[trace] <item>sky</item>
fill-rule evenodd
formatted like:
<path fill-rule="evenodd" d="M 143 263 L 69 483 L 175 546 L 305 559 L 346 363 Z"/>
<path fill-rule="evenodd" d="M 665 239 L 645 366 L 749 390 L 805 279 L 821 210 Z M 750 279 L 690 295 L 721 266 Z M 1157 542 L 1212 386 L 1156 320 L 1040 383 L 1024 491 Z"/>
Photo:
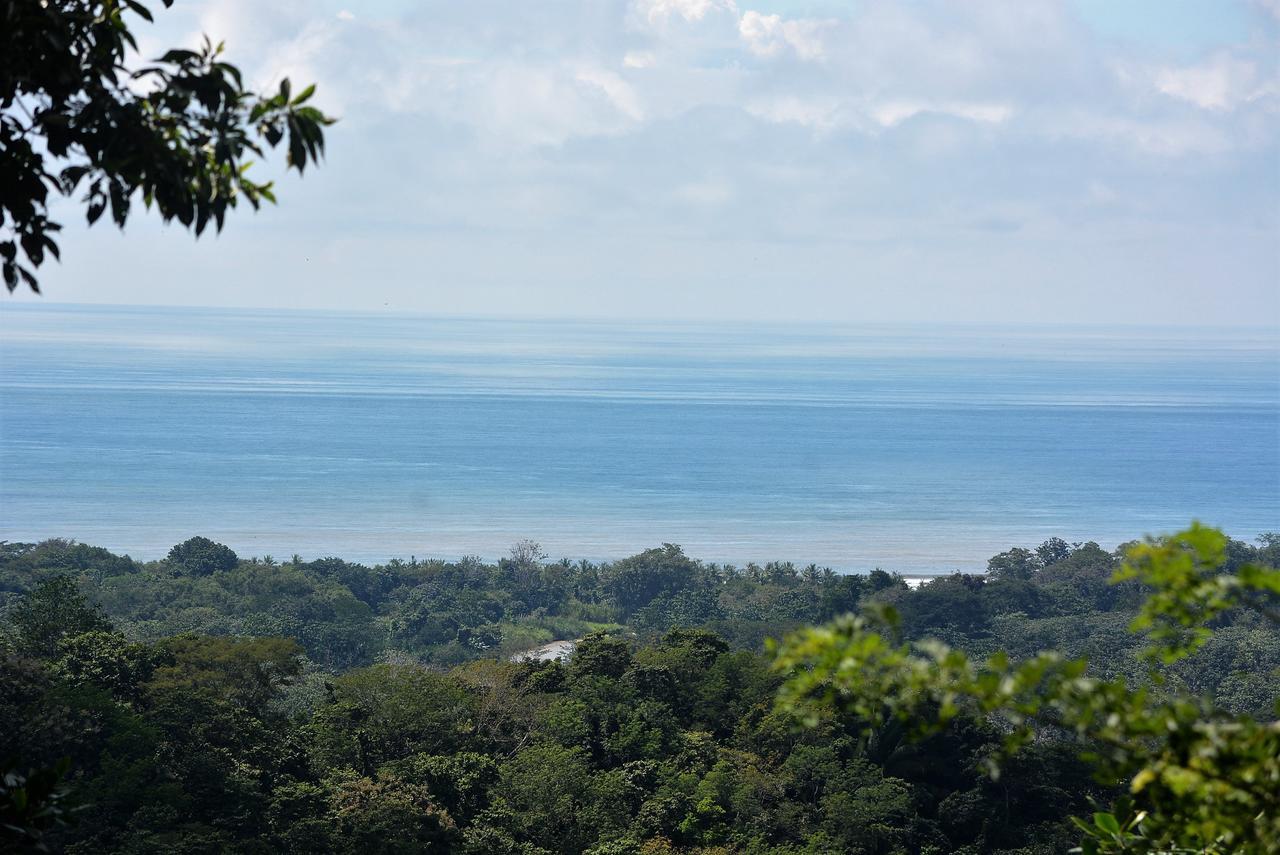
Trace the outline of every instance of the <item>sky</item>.
<path fill-rule="evenodd" d="M 182 0 L 136 28 L 146 57 L 210 34 L 257 87 L 273 88 L 282 77 L 319 84 L 315 104 L 342 118 L 330 131 L 326 163 L 301 179 L 283 173 L 281 155 L 254 168 L 278 179 L 279 207 L 234 214 L 221 236 L 200 239 L 141 216 L 121 233 L 105 222 L 87 230 L 80 209 L 63 205 L 63 263 L 41 269 L 46 302 L 283 307 L 513 316 L 873 322 L 1121 323 L 1278 325 L 1280 316 L 1280 0 L 448 0 Z"/>

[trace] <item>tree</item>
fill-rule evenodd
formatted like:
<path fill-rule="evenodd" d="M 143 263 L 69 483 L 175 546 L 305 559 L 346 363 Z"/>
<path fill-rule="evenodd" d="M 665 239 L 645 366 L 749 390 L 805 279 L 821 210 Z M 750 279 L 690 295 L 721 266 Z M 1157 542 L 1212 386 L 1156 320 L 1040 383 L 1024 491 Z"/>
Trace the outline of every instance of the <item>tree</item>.
<path fill-rule="evenodd" d="M 26 595 L 13 611 L 11 621 L 18 632 L 22 654 L 49 658 L 54 654 L 60 640 L 98 631 L 108 632 L 113 628 L 105 616 L 88 602 L 80 592 L 76 580 L 69 576 L 58 576 L 43 583 Z"/>
<path fill-rule="evenodd" d="M 215 572 L 234 569 L 239 561 L 236 554 L 228 547 L 204 537 L 196 536 L 172 547 L 167 557 L 170 564 L 185 574 L 199 576 L 209 575 Z"/>
<path fill-rule="evenodd" d="M 589 634 L 576 645 L 570 660 L 570 673 L 576 677 L 591 676 L 599 676 L 617 679 L 630 667 L 632 659 L 629 646 L 625 640 L 597 631 Z"/>
<path fill-rule="evenodd" d="M 472 727 L 475 713 L 474 700 L 456 679 L 416 665 L 395 665 L 381 664 L 347 673 L 332 682 L 332 702 L 318 712 L 314 722 L 316 763 L 327 768 L 348 768 L 368 777 L 385 763 L 418 754 L 446 754 L 458 751 Z"/>
<path fill-rule="evenodd" d="M 1130 687 L 1121 679 L 1102 681 L 1086 675 L 1086 663 L 1047 651 L 1016 665 L 1002 652 L 981 663 L 938 642 L 897 646 L 866 617 L 846 617 L 825 628 L 805 630 L 790 637 L 780 650 L 776 666 L 790 676 L 781 694 L 783 704 L 812 724 L 838 709 L 872 726 L 893 720 L 909 723 L 920 734 L 934 732 L 963 716 L 1000 718 L 1008 735 L 1003 753 L 989 759 L 992 774 L 998 774 L 1002 760 L 1046 731 L 1074 734 L 1103 779 L 1127 783 L 1128 794 L 1108 810 L 1079 821 L 1085 852 L 1280 853 L 1280 724 L 1232 715 L 1208 701 L 1166 685 L 1158 692 Z M 1147 634 L 1153 682 L 1164 684 L 1159 666 L 1179 661 L 1205 645 L 1215 621 L 1232 611 L 1248 609 L 1280 622 L 1280 571 L 1251 563 L 1224 573 L 1228 541 L 1219 531 L 1195 525 L 1174 536 L 1133 546 L 1115 581 L 1138 580 L 1151 590 L 1131 628 Z"/>
<path fill-rule="evenodd" d="M 134 698 L 139 684 L 149 679 L 155 663 L 146 645 L 129 642 L 122 634 L 100 630 L 95 630 L 77 635 L 65 637 L 57 643 L 59 657 L 53 666 L 54 673 L 71 686 L 89 685 L 103 688 L 120 698 Z"/>
<path fill-rule="evenodd" d="M 116 556 L 106 549 L 59 538 L 54 538 L 35 544 L 11 544 L 10 547 L 21 547 L 8 556 L 9 570 L 27 576 L 43 571 L 55 571 L 76 575 L 89 574 L 99 577 L 112 576 L 133 572 L 136 568 L 134 562 L 127 556 Z"/>
<path fill-rule="evenodd" d="M 1041 565 L 1046 567 L 1057 563 L 1069 557 L 1071 553 L 1071 546 L 1061 538 L 1052 537 L 1042 543 L 1035 551 Z"/>
<path fill-rule="evenodd" d="M 455 850 L 458 837 L 453 819 L 436 804 L 427 788 L 387 774 L 380 774 L 373 778 L 348 778 L 336 786 L 330 800 L 332 813 L 338 827 L 341 844 L 335 848 L 337 852 L 370 855 L 409 853 L 447 852 Z"/>
<path fill-rule="evenodd" d="M 547 557 L 540 544 L 532 539 L 522 539 L 513 544 L 509 552 L 510 560 L 517 568 L 524 569 L 534 568 Z"/>
<path fill-rule="evenodd" d="M 864 587 L 864 577 L 858 574 L 833 575 L 822 580 L 819 610 L 819 619 L 828 620 L 840 614 L 851 612 L 856 608 Z"/>
<path fill-rule="evenodd" d="M 202 694 L 218 701 L 232 704 L 256 714 L 261 714 L 280 686 L 296 678 L 301 670 L 301 648 L 294 640 L 281 638 L 252 638 L 202 637 L 186 635 L 168 638 L 157 647 L 156 660 L 166 663 L 156 668 L 146 690 L 155 698 L 163 694 L 189 698 L 194 694 Z"/>
<path fill-rule="evenodd" d="M 987 573 L 993 579 L 1001 580 L 1014 579 L 1031 579 L 1041 568 L 1041 563 L 1038 555 L 1024 548 L 1016 547 L 989 558 Z"/>
<path fill-rule="evenodd" d="M 502 792 L 510 810 L 508 818 L 514 832 L 546 850 L 563 853 L 583 852 L 590 842 L 591 830 L 583 821 L 583 808 L 588 796 L 589 767 L 582 750 L 545 743 L 526 748 L 502 765 L 500 772 Z"/>
<path fill-rule="evenodd" d="M 307 103 L 315 90 L 311 85 L 295 95 L 287 77 L 270 96 L 244 89 L 239 69 L 222 60 L 223 46 L 205 42 L 199 51 L 172 49 L 149 65 L 133 70 L 126 66 L 129 51 L 138 49 L 131 27 L 135 16 L 149 22 L 153 16 L 140 0 L 0 0 L 0 259 L 6 288 L 12 293 L 22 281 L 34 291 L 39 291 L 35 270 L 50 256 L 61 257 L 54 236 L 61 226 L 49 218 L 50 195 L 71 197 L 83 187 L 87 221 L 94 224 L 110 207 L 113 222 L 125 226 L 135 194 L 167 222 L 175 219 L 199 236 L 212 221 L 220 232 L 227 212 L 243 198 L 256 209 L 263 200 L 275 202 L 272 182 L 260 183 L 249 173 L 252 160 L 287 139 L 287 166 L 303 172 L 308 162 L 318 162 L 324 149 L 323 127 L 335 121 Z"/>
<path fill-rule="evenodd" d="M 619 561 L 608 567 L 604 580 L 606 590 L 625 614 L 629 615 L 664 594 L 673 594 L 689 586 L 705 574 L 697 563 L 686 556 L 678 545 L 664 544 L 661 548 L 649 550 Z"/>
<path fill-rule="evenodd" d="M 510 580 L 516 597 L 524 602 L 527 607 L 531 609 L 548 603 L 542 603 L 538 594 L 541 578 L 541 563 L 547 556 L 538 543 L 530 539 L 522 539 L 511 546 L 509 559 L 500 562 L 500 566 Z"/>
<path fill-rule="evenodd" d="M 1280 533 L 1272 532 L 1263 532 L 1257 538 L 1257 542 L 1261 545 L 1258 550 L 1258 561 L 1272 566 L 1280 566 Z"/>

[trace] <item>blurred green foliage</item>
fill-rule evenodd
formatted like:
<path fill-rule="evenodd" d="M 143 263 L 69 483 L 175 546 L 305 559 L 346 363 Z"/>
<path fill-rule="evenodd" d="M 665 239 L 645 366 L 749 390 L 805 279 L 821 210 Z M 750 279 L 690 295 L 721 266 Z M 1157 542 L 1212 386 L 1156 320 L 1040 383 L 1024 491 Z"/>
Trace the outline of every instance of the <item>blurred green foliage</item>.
<path fill-rule="evenodd" d="M 941 731 L 962 715 L 997 725 L 1005 735 L 1001 749 L 986 759 L 990 775 L 998 781 L 1004 759 L 1045 738 L 1073 738 L 1101 781 L 1124 786 L 1126 793 L 1110 808 L 1075 821 L 1084 834 L 1084 852 L 1174 852 L 1239 853 L 1280 851 L 1280 727 L 1276 692 L 1266 690 L 1251 705 L 1264 700 L 1272 707 L 1261 719 L 1228 711 L 1208 697 L 1171 684 L 1166 668 L 1206 649 L 1217 627 L 1233 616 L 1270 621 L 1273 634 L 1280 597 L 1280 571 L 1251 561 L 1227 568 L 1229 540 L 1220 532 L 1197 524 L 1176 535 L 1131 546 L 1113 582 L 1140 581 L 1144 596 L 1129 627 L 1144 639 L 1141 657 L 1152 664 L 1146 680 L 1101 679 L 1088 673 L 1088 662 L 1050 651 L 1017 660 L 1000 651 L 982 660 L 935 640 L 896 641 L 900 616 L 889 605 L 791 635 L 780 648 L 774 665 L 788 676 L 779 701 L 812 728 L 834 714 L 851 715 L 865 723 L 864 735 L 902 721 L 917 738 Z"/>

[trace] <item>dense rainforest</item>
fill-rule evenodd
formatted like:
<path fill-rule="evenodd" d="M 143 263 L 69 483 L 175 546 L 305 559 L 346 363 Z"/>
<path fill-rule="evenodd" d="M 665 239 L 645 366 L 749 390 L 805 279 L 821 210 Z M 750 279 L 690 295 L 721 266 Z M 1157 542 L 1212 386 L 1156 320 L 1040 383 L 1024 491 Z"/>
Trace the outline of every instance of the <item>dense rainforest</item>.
<path fill-rule="evenodd" d="M 737 567 L 699 562 L 670 544 L 613 563 L 550 561 L 529 541 L 498 562 L 413 560 L 368 567 L 334 558 L 242 559 L 227 547 L 196 536 L 146 564 L 71 540 L 0 545 L 0 590 L 3 596 L 0 758 L 7 766 L 0 803 L 6 847 L 75 852 L 272 852 L 663 853 L 667 852 L 1058 853 L 1081 842 L 1072 816 L 1087 816 L 1124 795 L 1124 779 L 1103 774 L 1065 733 L 1043 730 L 1010 749 L 1010 721 L 993 715 L 946 716 L 936 728 L 913 728 L 910 717 L 880 717 L 853 703 L 827 703 L 821 715 L 778 699 L 794 681 L 764 640 L 855 612 L 882 615 L 904 642 L 933 638 L 976 659 L 1004 651 L 1017 663 L 1048 649 L 1088 660 L 1089 679 L 1142 688 L 1142 696 L 1210 699 L 1217 716 L 1272 722 L 1280 692 L 1280 627 L 1262 611 L 1219 607 L 1193 646 L 1154 669 L 1143 636 L 1127 631 L 1152 599 L 1152 581 L 1137 574 L 1115 581 L 1126 552 L 1055 540 L 994 555 L 985 575 L 943 575 L 913 590 L 895 573 L 846 574 L 783 563 Z M 1263 534 L 1256 545 L 1223 539 L 1212 577 L 1231 580 L 1240 569 L 1280 564 L 1280 537 Z M 513 661 L 513 655 L 552 639 L 581 639 L 564 662 Z M 801 670 L 830 687 L 841 680 L 813 657 Z M 836 661 L 871 663 L 843 648 Z"/>

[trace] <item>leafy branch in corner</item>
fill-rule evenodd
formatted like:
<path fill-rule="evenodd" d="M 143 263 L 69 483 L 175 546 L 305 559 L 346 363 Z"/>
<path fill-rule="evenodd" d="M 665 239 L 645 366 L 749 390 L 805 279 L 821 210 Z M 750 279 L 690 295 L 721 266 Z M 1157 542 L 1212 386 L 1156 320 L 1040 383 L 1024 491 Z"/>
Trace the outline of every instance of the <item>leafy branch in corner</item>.
<path fill-rule="evenodd" d="M 49 217 L 49 205 L 56 196 L 77 197 L 91 225 L 108 212 L 118 227 L 125 226 L 135 195 L 168 222 L 176 220 L 199 236 L 211 222 L 220 232 L 227 213 L 243 198 L 256 210 L 263 201 L 276 202 L 272 182 L 259 182 L 251 173 L 253 159 L 286 142 L 287 166 L 303 173 L 308 163 L 318 163 L 324 152 L 324 128 L 335 121 L 309 103 L 316 88 L 312 85 L 295 94 L 287 78 L 269 95 L 245 89 L 239 68 L 223 60 L 224 47 L 206 39 L 198 50 L 173 49 L 145 67 L 130 70 L 125 61 L 138 47 L 130 28 L 132 15 L 150 22 L 153 14 L 138 0 L 0 0 L 0 263 L 6 288 L 12 293 L 21 282 L 38 293 L 36 270 L 50 257 L 61 258 L 55 235 L 62 227 Z"/>

